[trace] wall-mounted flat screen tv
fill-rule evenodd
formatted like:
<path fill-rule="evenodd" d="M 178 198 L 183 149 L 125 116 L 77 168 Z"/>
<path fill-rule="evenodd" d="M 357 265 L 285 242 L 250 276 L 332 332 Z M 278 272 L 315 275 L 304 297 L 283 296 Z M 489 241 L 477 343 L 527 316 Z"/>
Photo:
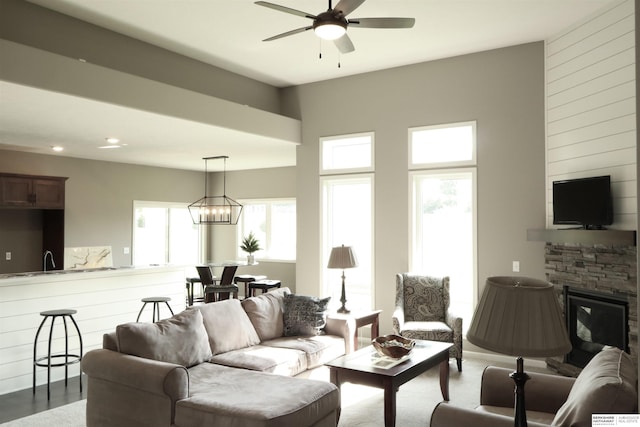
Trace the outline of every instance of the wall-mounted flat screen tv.
<path fill-rule="evenodd" d="M 610 176 L 593 177 L 558 181 L 553 181 L 553 224 L 573 224 L 585 229 L 601 229 L 613 223 L 613 207 L 610 180 Z"/>

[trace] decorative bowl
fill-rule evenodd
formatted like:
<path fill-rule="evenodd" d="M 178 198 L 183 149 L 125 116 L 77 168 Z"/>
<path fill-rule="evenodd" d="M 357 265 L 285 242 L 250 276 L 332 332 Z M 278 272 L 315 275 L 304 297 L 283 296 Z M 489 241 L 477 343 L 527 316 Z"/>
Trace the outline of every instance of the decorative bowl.
<path fill-rule="evenodd" d="M 410 354 L 415 344 L 415 340 L 392 334 L 390 335 L 382 336 L 375 338 L 372 342 L 372 344 L 376 350 L 380 355 L 396 359 L 399 359 Z"/>

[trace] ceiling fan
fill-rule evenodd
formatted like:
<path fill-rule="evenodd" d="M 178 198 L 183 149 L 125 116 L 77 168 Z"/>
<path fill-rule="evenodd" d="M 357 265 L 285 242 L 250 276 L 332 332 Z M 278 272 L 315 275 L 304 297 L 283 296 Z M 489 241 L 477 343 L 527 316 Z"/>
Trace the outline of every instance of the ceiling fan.
<path fill-rule="evenodd" d="M 348 19 L 347 16 L 362 4 L 366 0 L 340 0 L 333 9 L 332 2 L 328 0 L 328 10 L 316 15 L 279 5 L 264 1 L 257 1 L 255 4 L 313 20 L 312 25 L 285 32 L 268 38 L 262 41 L 270 41 L 300 33 L 313 29 L 320 38 L 327 40 L 333 40 L 339 51 L 344 54 L 356 50 L 346 31 L 348 26 L 367 28 L 412 28 L 416 22 L 414 18 L 387 17 L 383 18 L 360 18 Z"/>

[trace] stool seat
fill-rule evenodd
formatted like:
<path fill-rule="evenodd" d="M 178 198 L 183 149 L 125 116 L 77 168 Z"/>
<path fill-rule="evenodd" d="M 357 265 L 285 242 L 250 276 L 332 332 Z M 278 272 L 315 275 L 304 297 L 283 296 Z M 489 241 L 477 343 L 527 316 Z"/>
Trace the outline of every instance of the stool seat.
<path fill-rule="evenodd" d="M 276 288 L 281 288 L 281 280 L 269 280 L 265 279 L 265 280 L 256 281 L 249 283 L 249 291 L 251 296 L 255 296 L 255 289 L 261 289 L 263 294 L 264 293 L 271 289 Z"/>
<path fill-rule="evenodd" d="M 77 310 L 69 309 L 57 309 L 59 310 L 54 310 L 44 311 L 39 314 L 42 316 L 69 316 L 75 314 L 77 314 Z"/>
<path fill-rule="evenodd" d="M 77 310 L 69 309 L 58 309 L 39 312 L 43 319 L 39 326 L 35 336 L 33 352 L 33 384 L 32 389 L 34 396 L 36 391 L 36 367 L 47 367 L 47 399 L 50 400 L 50 393 L 51 371 L 51 367 L 65 367 L 65 388 L 68 383 L 68 366 L 74 364 L 81 363 L 83 352 L 83 345 L 81 333 L 73 315 L 77 313 Z M 64 353 L 56 354 L 52 354 L 53 329 L 55 321 L 59 317 L 63 318 L 65 346 Z M 48 343 L 47 356 L 37 357 L 37 349 L 38 337 L 47 319 L 51 319 Z M 68 338 L 67 317 L 71 319 L 78 335 L 79 347 L 79 353 L 69 353 Z M 82 392 L 82 373 L 80 373 L 79 380 L 80 392 Z M 53 360 L 61 360 L 57 362 L 53 362 Z"/>
<path fill-rule="evenodd" d="M 261 275 L 256 275 L 245 274 L 241 275 L 236 275 L 234 278 L 234 282 L 237 286 L 238 283 L 244 283 L 244 294 L 245 298 L 249 297 L 249 283 L 263 280 L 267 279 L 267 276 Z"/>
<path fill-rule="evenodd" d="M 154 323 L 160 320 L 160 303 L 165 303 L 173 317 L 174 313 L 168 302 L 171 301 L 171 297 L 159 297 L 147 297 L 140 299 L 143 303 L 142 308 L 141 308 L 137 317 L 136 322 L 138 322 L 145 307 L 149 303 L 153 304 L 152 320 Z"/>

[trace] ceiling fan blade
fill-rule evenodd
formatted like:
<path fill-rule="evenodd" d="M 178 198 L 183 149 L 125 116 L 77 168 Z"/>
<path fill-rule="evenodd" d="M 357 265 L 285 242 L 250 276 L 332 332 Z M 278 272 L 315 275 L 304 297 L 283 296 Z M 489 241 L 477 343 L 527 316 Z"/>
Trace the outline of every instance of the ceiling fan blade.
<path fill-rule="evenodd" d="M 390 17 L 388 18 L 367 18 L 349 19 L 348 21 L 349 25 L 352 25 L 363 28 L 412 28 L 415 23 L 415 18 L 404 18 Z"/>
<path fill-rule="evenodd" d="M 344 17 L 345 16 L 352 12 L 362 4 L 366 0 L 340 0 L 337 5 L 332 9 L 335 11 L 341 11 Z"/>
<path fill-rule="evenodd" d="M 341 37 L 340 38 L 333 40 L 335 45 L 342 54 L 353 52 L 355 48 L 351 40 L 347 34 L 346 33 Z"/>
<path fill-rule="evenodd" d="M 317 17 L 315 15 L 294 9 L 264 1 L 256 1 L 255 4 L 283 12 L 295 15 L 312 19 L 314 19 Z"/>
<path fill-rule="evenodd" d="M 304 32 L 313 28 L 312 26 L 307 26 L 309 27 L 304 27 L 285 32 L 268 38 L 263 40 L 264 42 L 278 39 L 296 34 Z"/>

